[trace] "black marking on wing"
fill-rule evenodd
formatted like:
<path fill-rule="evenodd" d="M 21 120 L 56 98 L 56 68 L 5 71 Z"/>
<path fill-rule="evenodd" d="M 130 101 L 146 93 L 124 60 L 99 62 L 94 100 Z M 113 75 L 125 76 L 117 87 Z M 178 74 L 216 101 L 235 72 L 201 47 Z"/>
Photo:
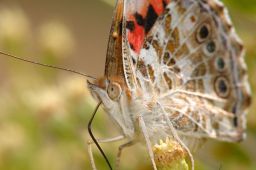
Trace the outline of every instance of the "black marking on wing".
<path fill-rule="evenodd" d="M 136 20 L 137 24 L 144 27 L 145 21 L 142 15 L 136 12 L 134 15 L 134 16 Z"/>
<path fill-rule="evenodd" d="M 140 14 L 136 12 L 134 15 L 136 22 L 138 25 L 144 27 L 145 32 L 148 33 L 151 29 L 155 23 L 159 16 L 152 5 L 150 4 L 148 7 L 146 16 L 145 17 L 145 18 Z M 163 1 L 163 4 L 162 4 L 164 8 L 165 9 L 167 5 L 165 1 Z M 128 23 L 131 24 L 128 28 L 128 29 L 132 29 L 132 28 L 134 29 L 132 25 L 135 23 Z"/>
<path fill-rule="evenodd" d="M 155 11 L 152 5 L 149 5 L 147 13 L 145 20 L 145 24 L 144 28 L 146 33 L 148 33 L 153 26 L 156 21 L 158 17 L 158 15 Z"/>
<path fill-rule="evenodd" d="M 130 30 L 131 32 L 134 31 L 135 27 L 134 21 L 127 21 L 126 26 L 126 28 Z"/>
<path fill-rule="evenodd" d="M 164 10 L 166 8 L 167 4 L 164 0 L 162 1 L 163 3 Z"/>

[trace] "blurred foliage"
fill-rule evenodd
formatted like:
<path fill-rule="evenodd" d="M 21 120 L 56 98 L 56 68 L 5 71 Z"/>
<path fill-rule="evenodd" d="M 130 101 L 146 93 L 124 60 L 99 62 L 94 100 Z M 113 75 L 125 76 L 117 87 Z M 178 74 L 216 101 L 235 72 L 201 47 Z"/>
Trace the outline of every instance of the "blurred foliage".
<path fill-rule="evenodd" d="M 5 59 L 1 56 L 0 66 L 4 74 L 0 74 L 0 155 L 0 170 L 32 170 L 36 169 L 43 170 L 75 170 L 90 169 L 86 146 L 86 143 L 88 139 L 86 126 L 95 105 L 86 88 L 84 79 L 77 76 L 67 75 L 60 74 L 57 70 L 47 69 L 39 69 L 32 65 Z M 32 59 L 45 63 L 57 65 L 61 65 L 62 61 L 69 57 L 76 48 L 76 40 L 73 38 L 72 33 L 67 26 L 57 21 L 52 21 L 42 22 L 40 27 L 36 29 L 30 24 L 30 18 L 23 12 L 22 8 L 14 7 L 0 6 L 0 49 L 21 56 L 38 56 Z M 247 170 L 252 170 L 256 169 L 256 117 L 254 112 L 256 106 L 254 99 L 248 117 L 248 138 L 242 144 L 233 144 L 221 142 L 211 141 L 200 152 L 196 154 L 196 169 Z M 246 62 L 248 63 L 248 72 L 253 94 L 253 98 L 255 98 L 256 78 L 255 79 L 256 67 L 256 36 L 255 32 L 256 24 L 256 1 L 248 0 L 239 1 L 237 0 L 225 0 L 237 30 L 239 34 L 245 43 L 247 50 Z M 144 147 L 136 146 L 126 151 L 125 151 L 121 161 L 122 169 L 129 170 L 139 169 L 142 170 L 152 169 Z M 96 120 L 94 126 L 96 136 L 102 137 L 111 136 L 116 132 L 110 124 L 108 119 L 104 115 L 101 110 Z M 103 147 L 113 163 L 119 142 L 114 144 L 104 144 Z M 95 149 L 95 157 L 99 170 L 106 169 L 106 165 L 99 152 Z M 103 0 L 113 5 L 113 1 Z"/>

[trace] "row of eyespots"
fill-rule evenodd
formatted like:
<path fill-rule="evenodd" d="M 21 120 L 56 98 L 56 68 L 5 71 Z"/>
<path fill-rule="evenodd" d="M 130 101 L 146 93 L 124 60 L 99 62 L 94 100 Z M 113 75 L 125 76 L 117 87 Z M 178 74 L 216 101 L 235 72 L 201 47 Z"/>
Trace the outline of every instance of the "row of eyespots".
<path fill-rule="evenodd" d="M 225 13 L 225 9 L 223 5 L 218 3 L 208 3 L 213 6 L 211 6 L 211 11 L 212 11 L 216 14 L 221 17 L 221 22 L 218 23 L 216 19 L 214 18 L 213 18 L 216 25 L 224 30 L 224 32 L 229 34 L 229 33 L 232 28 L 232 24 L 229 18 Z M 229 97 L 231 93 L 231 89 L 230 85 L 231 81 L 226 77 L 220 74 L 220 76 L 215 79 L 214 83 L 214 87 L 216 92 L 220 97 L 225 98 Z M 239 111 L 239 105 L 241 104 L 236 101 L 238 100 L 228 101 L 229 105 L 228 108 L 232 110 L 227 110 L 234 114 L 233 123 L 234 127 L 237 127 L 244 123 L 240 121 L 237 115 Z M 228 65 L 227 65 L 225 56 L 228 57 L 224 54 L 222 52 L 220 57 L 218 54 L 215 58 L 214 65 L 216 69 L 219 73 L 223 73 L 226 69 Z M 226 38 L 220 34 L 221 38 L 221 42 L 219 42 L 223 47 L 221 48 L 228 51 L 232 49 L 228 49 L 227 42 Z M 243 49 L 243 45 L 241 43 L 237 43 L 239 47 L 237 48 L 240 49 L 240 53 Z M 232 48 L 236 48 L 232 43 Z M 241 54 L 236 54 L 236 56 L 241 56 Z M 242 132 L 241 134 L 240 139 L 242 139 Z M 232 54 L 228 54 L 229 56 Z"/>
<path fill-rule="evenodd" d="M 218 56 L 215 57 L 214 54 L 216 54 L 217 49 L 215 41 L 211 40 L 211 33 L 212 33 L 210 24 L 206 23 L 203 23 L 198 29 L 196 35 L 197 42 L 201 44 L 205 43 L 203 50 L 206 56 L 210 57 L 214 57 L 215 61 L 215 68 L 220 72 L 224 71 L 226 65 L 225 61 L 222 57 Z M 228 79 L 224 76 L 220 76 L 214 79 L 214 89 L 217 95 L 222 98 L 226 98 L 229 96 L 230 92 L 229 83 Z"/>

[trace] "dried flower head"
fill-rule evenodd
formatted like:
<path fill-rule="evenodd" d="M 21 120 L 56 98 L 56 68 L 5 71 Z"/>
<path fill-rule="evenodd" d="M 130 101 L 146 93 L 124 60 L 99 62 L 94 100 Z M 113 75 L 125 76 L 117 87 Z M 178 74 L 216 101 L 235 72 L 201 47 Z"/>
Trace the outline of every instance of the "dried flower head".
<path fill-rule="evenodd" d="M 178 143 L 175 141 L 168 138 L 167 137 L 165 141 L 161 140 L 160 140 L 159 144 L 155 144 L 153 147 L 154 157 L 155 155 L 155 161 L 159 170 L 189 170 L 188 165 L 185 160 L 187 153 L 185 149 Z"/>

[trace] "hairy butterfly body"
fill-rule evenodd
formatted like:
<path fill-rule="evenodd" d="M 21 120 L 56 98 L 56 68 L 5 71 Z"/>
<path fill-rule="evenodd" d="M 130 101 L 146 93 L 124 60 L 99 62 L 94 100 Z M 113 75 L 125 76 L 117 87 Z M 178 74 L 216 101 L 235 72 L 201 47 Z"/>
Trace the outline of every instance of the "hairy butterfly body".
<path fill-rule="evenodd" d="M 106 140 L 105 142 L 119 140 L 125 138 L 129 142 L 119 147 L 118 162 L 123 148 L 141 140 L 145 140 L 154 170 L 156 170 L 152 148 L 160 139 L 171 138 L 179 142 L 187 151 L 196 149 L 200 141 L 206 138 L 212 138 L 224 141 L 236 142 L 244 139 L 246 124 L 245 111 L 250 103 L 250 92 L 247 79 L 246 68 L 243 57 L 244 53 L 243 45 L 237 35 L 222 3 L 217 0 L 118 0 L 115 9 L 109 40 L 104 77 L 100 79 L 94 84 L 88 83 L 89 87 L 94 97 L 101 101 L 106 111 L 120 129 L 121 136 L 113 139 Z M 97 169 L 95 165 L 91 156 L 93 168 Z"/>

